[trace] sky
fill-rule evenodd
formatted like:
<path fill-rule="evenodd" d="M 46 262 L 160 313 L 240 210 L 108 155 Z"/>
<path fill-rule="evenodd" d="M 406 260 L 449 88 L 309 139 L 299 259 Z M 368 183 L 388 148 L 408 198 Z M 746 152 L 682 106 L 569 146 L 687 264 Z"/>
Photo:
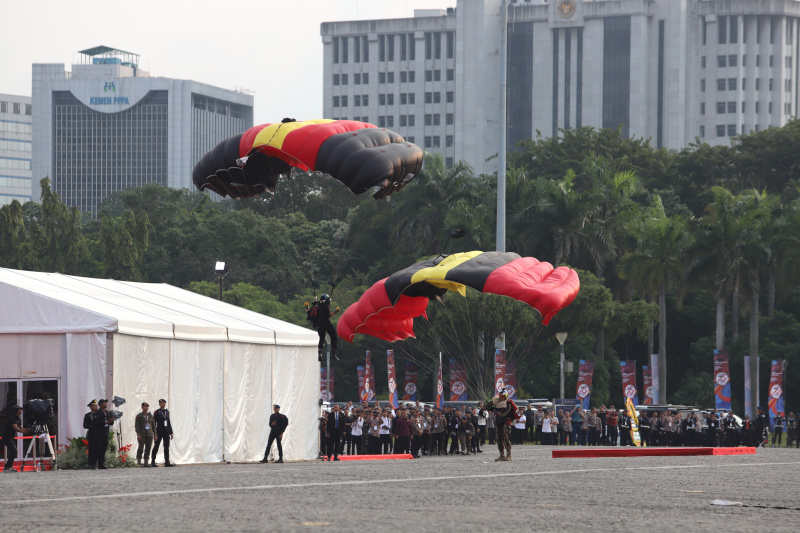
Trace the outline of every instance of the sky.
<path fill-rule="evenodd" d="M 93 0 L 0 0 L 0 93 L 31 96 L 31 64 L 36 63 L 63 63 L 68 66 L 79 61 L 78 51 L 102 45 L 140 54 L 140 67 L 154 76 L 193 80 L 228 89 L 241 88 L 254 92 L 255 102 L 254 124 L 278 121 L 284 117 L 303 119 L 322 118 L 322 45 L 319 26 L 322 22 L 413 17 L 414 9 L 440 9 L 456 6 L 456 0 L 149 0 L 104 2 Z"/>

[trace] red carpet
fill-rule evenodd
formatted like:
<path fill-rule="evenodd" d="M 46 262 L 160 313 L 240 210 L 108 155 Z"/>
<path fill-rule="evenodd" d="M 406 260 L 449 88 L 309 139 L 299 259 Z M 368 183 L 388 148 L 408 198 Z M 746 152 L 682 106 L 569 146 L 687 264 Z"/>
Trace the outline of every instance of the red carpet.
<path fill-rule="evenodd" d="M 338 457 L 342 461 L 372 460 L 386 460 L 409 459 L 413 459 L 413 456 L 410 454 L 387 454 L 385 455 L 342 455 Z M 322 459 L 327 460 L 327 456 Z"/>
<path fill-rule="evenodd" d="M 752 447 L 734 447 L 726 448 L 704 447 L 676 447 L 672 448 L 656 447 L 651 448 L 645 447 L 627 447 L 623 448 L 607 447 L 593 447 L 591 448 L 561 449 L 552 451 L 552 458 L 581 458 L 604 457 L 629 457 L 652 456 L 687 456 L 710 455 L 735 455 L 756 454 L 756 449 Z"/>

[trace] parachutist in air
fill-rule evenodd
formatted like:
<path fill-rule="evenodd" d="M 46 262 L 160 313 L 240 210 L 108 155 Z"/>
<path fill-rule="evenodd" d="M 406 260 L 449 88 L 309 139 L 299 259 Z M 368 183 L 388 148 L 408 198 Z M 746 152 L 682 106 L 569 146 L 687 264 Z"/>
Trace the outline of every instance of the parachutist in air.
<path fill-rule="evenodd" d="M 307 320 L 311 321 L 319 336 L 318 353 L 319 361 L 322 361 L 322 356 L 326 333 L 330 336 L 332 354 L 337 361 L 339 360 L 337 354 L 338 336 L 336 330 L 329 319 L 339 311 L 339 306 L 331 313 L 330 306 L 331 301 L 329 294 L 323 294 L 318 301 L 316 298 L 311 305 L 306 304 L 307 310 Z"/>

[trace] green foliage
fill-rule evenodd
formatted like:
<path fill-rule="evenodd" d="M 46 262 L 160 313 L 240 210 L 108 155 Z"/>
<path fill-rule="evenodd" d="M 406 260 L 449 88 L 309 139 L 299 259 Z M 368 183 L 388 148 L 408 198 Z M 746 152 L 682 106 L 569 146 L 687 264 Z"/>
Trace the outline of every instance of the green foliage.
<path fill-rule="evenodd" d="M 88 468 L 88 441 L 83 437 L 76 437 L 69 439 L 69 444 L 60 446 L 57 455 L 58 468 L 63 470 L 82 469 Z M 137 461 L 129 459 L 130 455 L 131 445 L 126 445 L 119 452 L 117 449 L 115 435 L 114 431 L 110 431 L 108 436 L 109 444 L 105 456 L 105 465 L 109 468 L 132 467 L 138 467 Z"/>

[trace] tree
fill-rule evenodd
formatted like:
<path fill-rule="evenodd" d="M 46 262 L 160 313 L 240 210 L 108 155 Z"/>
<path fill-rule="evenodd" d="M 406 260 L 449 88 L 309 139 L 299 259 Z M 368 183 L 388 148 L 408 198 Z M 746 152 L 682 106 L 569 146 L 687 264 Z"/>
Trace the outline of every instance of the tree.
<path fill-rule="evenodd" d="M 659 325 L 658 329 L 659 347 L 658 355 L 659 367 L 659 388 L 660 400 L 666 399 L 666 365 L 667 359 L 666 348 L 667 330 L 666 299 L 667 291 L 681 289 L 687 267 L 688 255 L 692 242 L 689 230 L 689 220 L 682 216 L 668 217 L 665 213 L 659 197 L 655 195 L 651 206 L 644 219 L 629 228 L 637 243 L 638 248 L 624 256 L 619 263 L 619 271 L 621 278 L 629 280 L 643 292 L 657 292 L 659 308 Z"/>

